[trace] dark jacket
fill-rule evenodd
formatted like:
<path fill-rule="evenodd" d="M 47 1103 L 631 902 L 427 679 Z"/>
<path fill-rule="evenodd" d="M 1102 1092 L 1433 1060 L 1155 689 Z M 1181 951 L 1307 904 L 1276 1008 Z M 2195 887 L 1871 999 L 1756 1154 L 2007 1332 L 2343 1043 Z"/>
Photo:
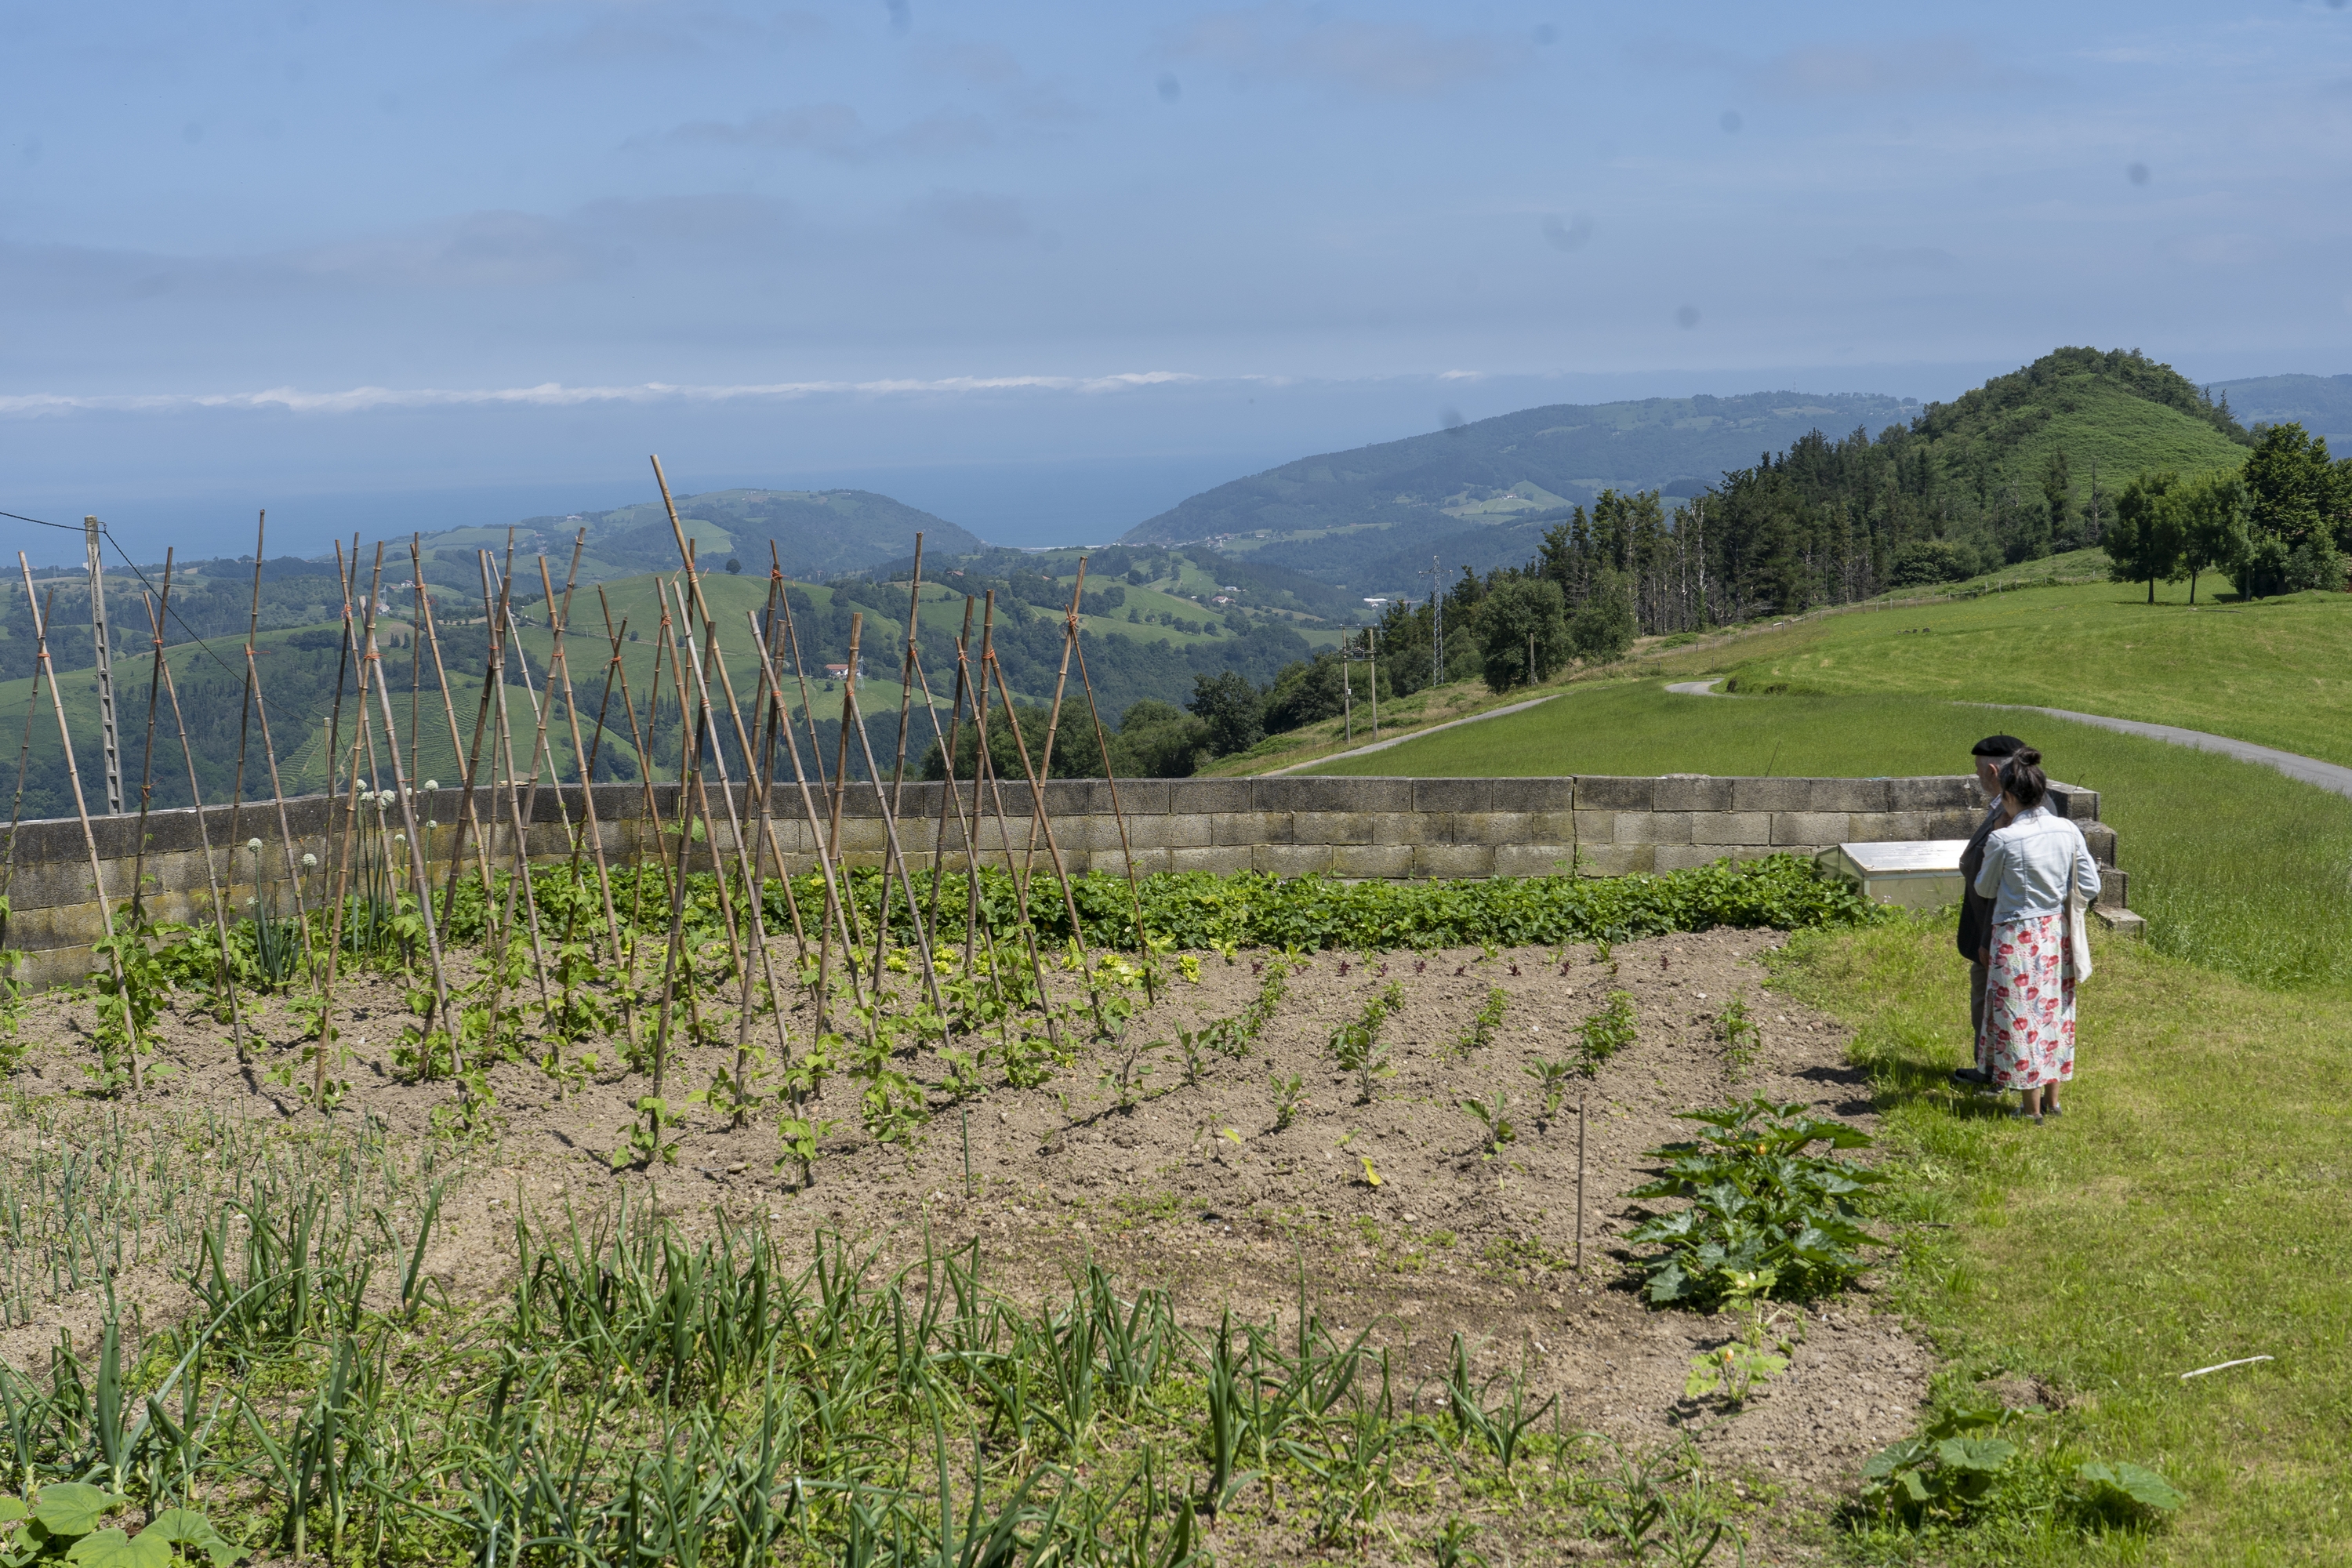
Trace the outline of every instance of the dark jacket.
<path fill-rule="evenodd" d="M 1983 864 L 1989 837 L 2000 823 L 2002 804 L 1998 796 L 1989 808 L 1960 856 L 1959 868 L 1963 882 L 1963 895 L 1957 942 L 1960 953 L 1972 963 L 1977 962 L 1988 938 L 1995 901 L 1975 893 L 1975 884 Z"/>

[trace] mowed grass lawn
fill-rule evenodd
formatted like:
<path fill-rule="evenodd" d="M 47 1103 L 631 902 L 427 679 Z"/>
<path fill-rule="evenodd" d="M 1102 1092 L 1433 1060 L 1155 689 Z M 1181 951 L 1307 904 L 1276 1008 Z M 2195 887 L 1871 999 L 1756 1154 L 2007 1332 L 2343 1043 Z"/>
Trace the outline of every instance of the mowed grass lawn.
<path fill-rule="evenodd" d="M 1822 616 L 1709 648 L 1669 653 L 1655 667 L 1680 678 L 1720 673 L 1744 689 L 1856 695 L 1903 692 L 1948 699 L 2022 703 L 2189 727 L 2343 763 L 2352 763 L 2352 595 L 2308 593 L 2248 605 L 2202 603 L 2229 589 L 2225 580 L 2209 573 L 2192 608 L 2185 584 L 2158 584 L 2158 604 L 2147 605 L 2143 585 L 2097 584 L 2025 589 L 1927 606 Z"/>
<path fill-rule="evenodd" d="M 1896 776 L 1968 772 L 1972 742 L 1996 730 L 2015 732 L 2039 746 L 2053 776 L 2101 791 L 2102 818 L 2116 828 L 2132 907 L 2147 918 L 2155 948 L 2268 986 L 2352 986 L 2352 803 L 2251 763 L 2032 714 L 1908 697 L 1693 697 L 1666 693 L 1662 681 L 1576 688 L 1532 710 L 1410 741 L 1389 751 L 1310 768 L 1309 773 L 1437 776 L 1643 775 L 1679 772 L 1729 775 Z"/>
<path fill-rule="evenodd" d="M 1929 1547 L 1925 1560 L 1969 1563 L 2166 1563 L 2210 1567 L 2352 1562 L 2352 1456 L 2345 1446 L 2352 1394 L 2352 1187 L 2347 1181 L 2352 1110 L 2342 993 L 2266 991 L 2116 939 L 2098 942 L 2098 972 L 2081 990 L 2078 1069 L 2063 1117 L 2038 1129 L 2010 1121 L 1945 1078 L 1969 1054 L 1965 973 L 1945 920 L 1924 919 L 1862 931 L 1800 936 L 1780 963 L 1775 986 L 1840 1016 L 1857 1029 L 1856 1057 L 1874 1076 L 1885 1150 L 1901 1172 L 1893 1229 L 1903 1262 L 1889 1273 L 1892 1299 L 1953 1357 L 1946 1394 L 1980 1379 L 2038 1380 L 2056 1393 L 2057 1414 L 2025 1428 L 2059 1477 L 2084 1458 L 2126 1459 L 2158 1469 L 2189 1498 L 2170 1524 L 2150 1535 L 2082 1536 L 2036 1512 L 2029 1487 L 1991 1523 Z M 2258 1354 L 2275 1359 L 2183 1382 L 2180 1373 Z M 1910 1551 L 1881 1540 L 1858 1555 L 1908 1559 Z"/>

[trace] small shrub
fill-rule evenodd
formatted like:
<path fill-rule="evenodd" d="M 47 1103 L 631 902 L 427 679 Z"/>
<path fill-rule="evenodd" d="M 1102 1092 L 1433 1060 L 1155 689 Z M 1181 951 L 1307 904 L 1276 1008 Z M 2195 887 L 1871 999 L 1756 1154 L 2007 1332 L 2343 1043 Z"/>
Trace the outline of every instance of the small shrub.
<path fill-rule="evenodd" d="M 1668 1162 L 1659 1177 L 1629 1194 L 1633 1198 L 1675 1197 L 1688 1200 L 1682 1210 L 1648 1214 L 1627 1240 L 1663 1248 L 1644 1262 L 1652 1301 L 1698 1303 L 1783 1294 L 1801 1297 L 1841 1289 L 1865 1267 L 1858 1252 L 1872 1240 L 1857 1222 L 1863 1193 L 1885 1179 L 1880 1173 L 1805 1150 L 1819 1142 L 1832 1151 L 1869 1146 L 1871 1137 L 1839 1121 L 1813 1117 L 1795 1103 L 1776 1104 L 1759 1098 L 1719 1109 L 1679 1113 L 1708 1129 L 1697 1139 L 1649 1151 L 1650 1157 Z"/>
<path fill-rule="evenodd" d="M 1471 1026 L 1457 1043 L 1457 1053 L 1464 1055 L 1488 1046 L 1503 1021 L 1508 1000 L 1507 992 L 1496 986 L 1491 988 L 1485 1002 L 1474 1018 Z"/>

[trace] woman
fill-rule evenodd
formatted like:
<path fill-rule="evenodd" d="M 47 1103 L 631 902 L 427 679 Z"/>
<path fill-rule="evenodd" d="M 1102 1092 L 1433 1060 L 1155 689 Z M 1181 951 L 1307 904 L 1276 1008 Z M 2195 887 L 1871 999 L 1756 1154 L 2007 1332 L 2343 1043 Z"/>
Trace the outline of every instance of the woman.
<path fill-rule="evenodd" d="M 2059 1086 L 2073 1077 L 2075 1028 L 2075 979 L 2069 953 L 2070 897 L 2090 902 L 2100 890 L 2099 872 L 2078 827 L 2047 809 L 2048 783 L 2038 751 L 2029 747 L 2016 752 L 2000 765 L 1999 779 L 2010 821 L 1990 834 L 1974 890 L 1993 901 L 1990 929 L 1981 956 L 1989 973 L 1979 1054 L 1995 1089 L 2016 1088 L 2023 1097 L 2015 1115 L 2039 1123 L 2044 1114 L 2061 1114 Z"/>

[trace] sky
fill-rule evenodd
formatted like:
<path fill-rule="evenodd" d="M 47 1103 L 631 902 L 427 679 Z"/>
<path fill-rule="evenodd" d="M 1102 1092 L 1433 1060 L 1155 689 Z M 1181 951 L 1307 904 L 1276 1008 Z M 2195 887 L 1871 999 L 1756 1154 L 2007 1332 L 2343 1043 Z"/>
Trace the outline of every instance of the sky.
<path fill-rule="evenodd" d="M 1787 388 L 1944 397 L 2065 342 L 2141 348 L 2198 379 L 2352 370 L 2352 11 L 2336 0 L 2044 5 L 1307 5 L 522 0 L 0 4 L 0 48 L 16 67 L 0 107 L 0 510 L 68 523 L 94 512 L 139 552 L 241 553 L 267 507 L 272 552 L 316 552 L 336 533 L 506 521 L 646 499 L 656 450 L 681 491 L 739 484 L 873 488 L 1012 544 L 1102 542 L 1200 489 L 1278 462 L 1543 403 Z M 37 563 L 78 557 L 79 537 L 0 519 Z"/>

